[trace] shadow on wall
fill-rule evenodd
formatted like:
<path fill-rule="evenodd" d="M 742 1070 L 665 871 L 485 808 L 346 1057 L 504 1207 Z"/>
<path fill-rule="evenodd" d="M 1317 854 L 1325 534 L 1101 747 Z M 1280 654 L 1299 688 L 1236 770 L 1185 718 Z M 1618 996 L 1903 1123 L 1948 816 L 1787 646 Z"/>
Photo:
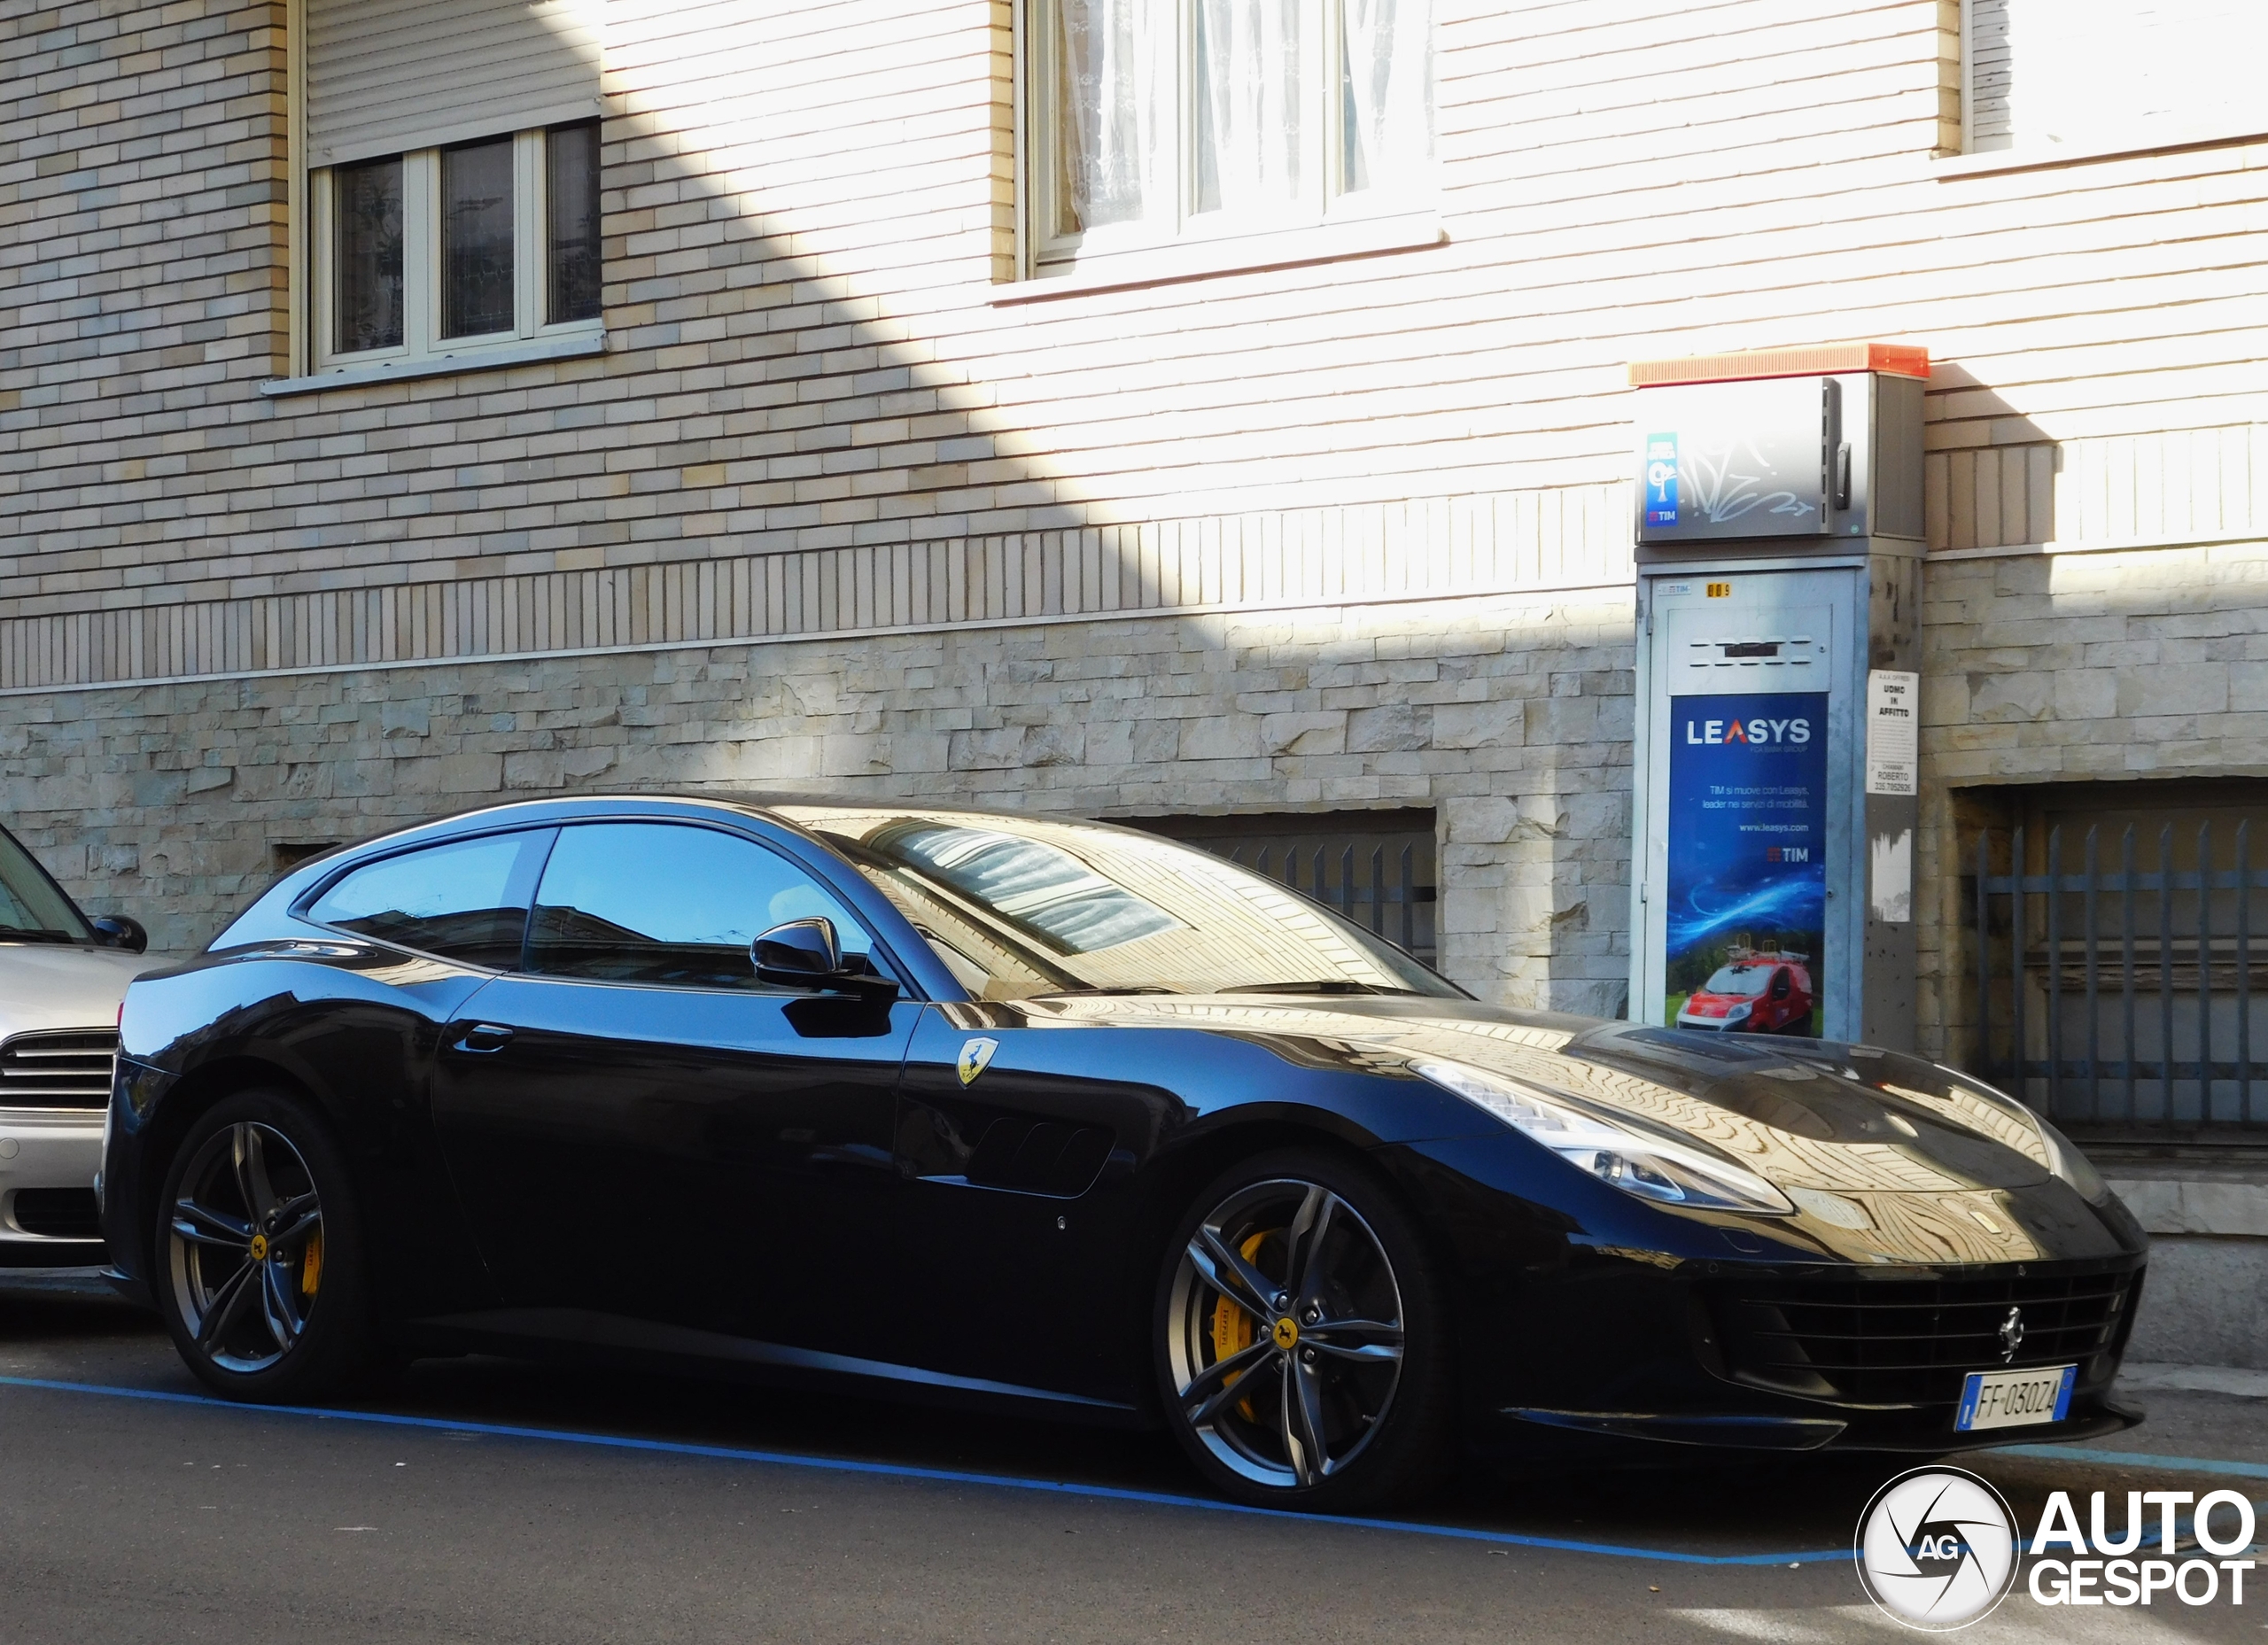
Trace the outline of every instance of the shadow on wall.
<path fill-rule="evenodd" d="M 300 623 L 263 618 L 198 641 L 205 670 L 326 669 L 400 656 L 413 667 L 142 686 L 19 733 L 13 813 L 78 885 L 133 905 L 169 948 L 196 945 L 273 872 L 276 847 L 354 837 L 494 797 L 601 786 L 722 788 L 782 783 L 1086 811 L 1436 806 L 1443 817 L 1445 962 L 1485 995 L 1583 1010 L 1615 1008 L 1627 900 L 1628 594 L 1476 599 L 1451 607 L 1384 603 L 1464 527 L 1418 508 L 1378 507 L 1360 538 L 1239 539 L 1176 525 L 1082 528 L 1082 511 L 967 358 L 997 266 L 990 155 L 960 159 L 968 198 L 855 258 L 822 253 L 732 165 L 749 145 L 727 129 L 740 105 L 611 82 L 610 196 L 609 356 L 504 375 L 480 398 L 446 380 L 392 391 L 434 412 L 423 468 L 395 466 L 361 483 L 352 521 L 325 532 L 361 557 L 453 532 L 457 521 L 602 483 L 633 451 L 635 511 L 594 498 L 543 509 L 585 556 L 712 553 L 711 559 L 566 571 L 546 567 L 525 532 L 467 536 L 462 584 L 322 593 Z M 579 405 L 582 385 L 617 377 L 630 420 L 585 415 L 530 435 L 516 421 L 532 407 Z M 1301 609 L 1229 616 L 1163 615 L 1161 607 L 1235 601 L 1307 601 Z M 684 365 L 689 404 L 639 402 L 643 376 Z M 481 654 L 625 644 L 651 653 L 481 661 Z M 157 625 L 131 640 L 148 671 L 198 671 L 159 657 Z M 260 438 L 330 399 L 279 403 Z M 509 409 L 512 468 L 486 466 Z M 703 38 L 720 62 L 750 39 Z M 892 633 L 927 622 L 994 626 Z M 1078 625 L 999 626 L 1074 614 Z"/>
<path fill-rule="evenodd" d="M 1999 392 L 1980 383 L 1959 361 L 1934 361 L 1928 395 L 1924 478 L 1927 539 L 1931 549 L 1969 548 L 2056 540 L 2056 500 L 2063 462 L 2062 449 L 2029 418 L 2008 405 Z"/>

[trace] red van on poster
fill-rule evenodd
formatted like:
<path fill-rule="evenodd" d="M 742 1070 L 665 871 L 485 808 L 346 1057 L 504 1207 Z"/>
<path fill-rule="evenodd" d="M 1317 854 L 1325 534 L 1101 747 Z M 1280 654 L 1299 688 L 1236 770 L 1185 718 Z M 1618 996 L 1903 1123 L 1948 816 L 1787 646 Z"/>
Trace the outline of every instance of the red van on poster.
<path fill-rule="evenodd" d="M 1807 954 L 1736 947 L 1730 950 L 1725 961 L 1677 1012 L 1676 1025 L 1681 1028 L 1727 1033 L 1760 1033 L 1807 1036 L 1812 1033 L 1814 1000 Z"/>

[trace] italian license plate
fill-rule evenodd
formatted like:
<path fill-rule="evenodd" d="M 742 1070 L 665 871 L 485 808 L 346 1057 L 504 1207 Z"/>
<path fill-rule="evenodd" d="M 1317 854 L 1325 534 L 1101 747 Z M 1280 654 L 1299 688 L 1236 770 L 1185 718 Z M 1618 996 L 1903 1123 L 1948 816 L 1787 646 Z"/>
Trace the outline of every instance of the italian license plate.
<path fill-rule="evenodd" d="M 2076 1366 L 1969 1373 L 1954 1423 L 1957 1431 L 1964 1432 L 2058 1422 L 2065 1418 L 2076 1375 Z"/>

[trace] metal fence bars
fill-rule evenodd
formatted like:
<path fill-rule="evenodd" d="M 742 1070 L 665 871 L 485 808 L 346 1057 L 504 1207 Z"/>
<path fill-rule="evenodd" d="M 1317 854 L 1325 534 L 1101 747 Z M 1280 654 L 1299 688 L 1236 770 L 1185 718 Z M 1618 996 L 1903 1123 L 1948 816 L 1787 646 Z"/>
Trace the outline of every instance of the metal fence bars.
<path fill-rule="evenodd" d="M 1263 876 L 1277 878 L 1292 889 L 1302 891 L 1430 964 L 1435 959 L 1436 943 L 1433 915 L 1437 888 L 1419 882 L 1417 845 L 1406 842 L 1394 850 L 1381 842 L 1361 849 L 1355 843 L 1239 842 L 1208 842 L 1208 849 Z"/>
<path fill-rule="evenodd" d="M 2212 824 L 2198 825 L 2189 865 L 2177 860 L 2190 830 L 2169 822 L 2159 830 L 2153 868 L 2138 869 L 2135 827 L 2127 826 L 2116 843 L 2117 868 L 2103 870 L 2099 827 L 2088 827 L 2076 864 L 2067 863 L 2062 828 L 2048 831 L 2041 873 L 2029 873 L 2024 829 L 2011 832 L 2008 873 L 1992 873 L 1992 835 L 1979 837 L 1976 857 L 1974 919 L 1979 1074 L 2058 1121 L 2101 1137 L 2258 1143 L 2268 1131 L 2268 1069 L 2256 1059 L 2256 1048 L 2268 1049 L 2268 1022 L 2256 1023 L 2252 953 L 2256 895 L 2268 890 L 2268 869 L 2253 867 L 2249 822 L 2237 823 L 2225 863 L 2217 863 Z"/>

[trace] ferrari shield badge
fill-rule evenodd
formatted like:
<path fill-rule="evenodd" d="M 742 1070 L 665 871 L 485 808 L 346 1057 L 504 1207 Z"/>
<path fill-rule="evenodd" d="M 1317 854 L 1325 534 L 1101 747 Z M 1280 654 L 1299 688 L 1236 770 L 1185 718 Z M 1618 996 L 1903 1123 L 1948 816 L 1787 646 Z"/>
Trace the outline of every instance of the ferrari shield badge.
<path fill-rule="evenodd" d="M 967 1041 L 961 1050 L 957 1063 L 958 1076 L 964 1086 L 971 1084 L 983 1073 L 998 1049 L 998 1041 L 989 1037 L 975 1037 Z"/>

